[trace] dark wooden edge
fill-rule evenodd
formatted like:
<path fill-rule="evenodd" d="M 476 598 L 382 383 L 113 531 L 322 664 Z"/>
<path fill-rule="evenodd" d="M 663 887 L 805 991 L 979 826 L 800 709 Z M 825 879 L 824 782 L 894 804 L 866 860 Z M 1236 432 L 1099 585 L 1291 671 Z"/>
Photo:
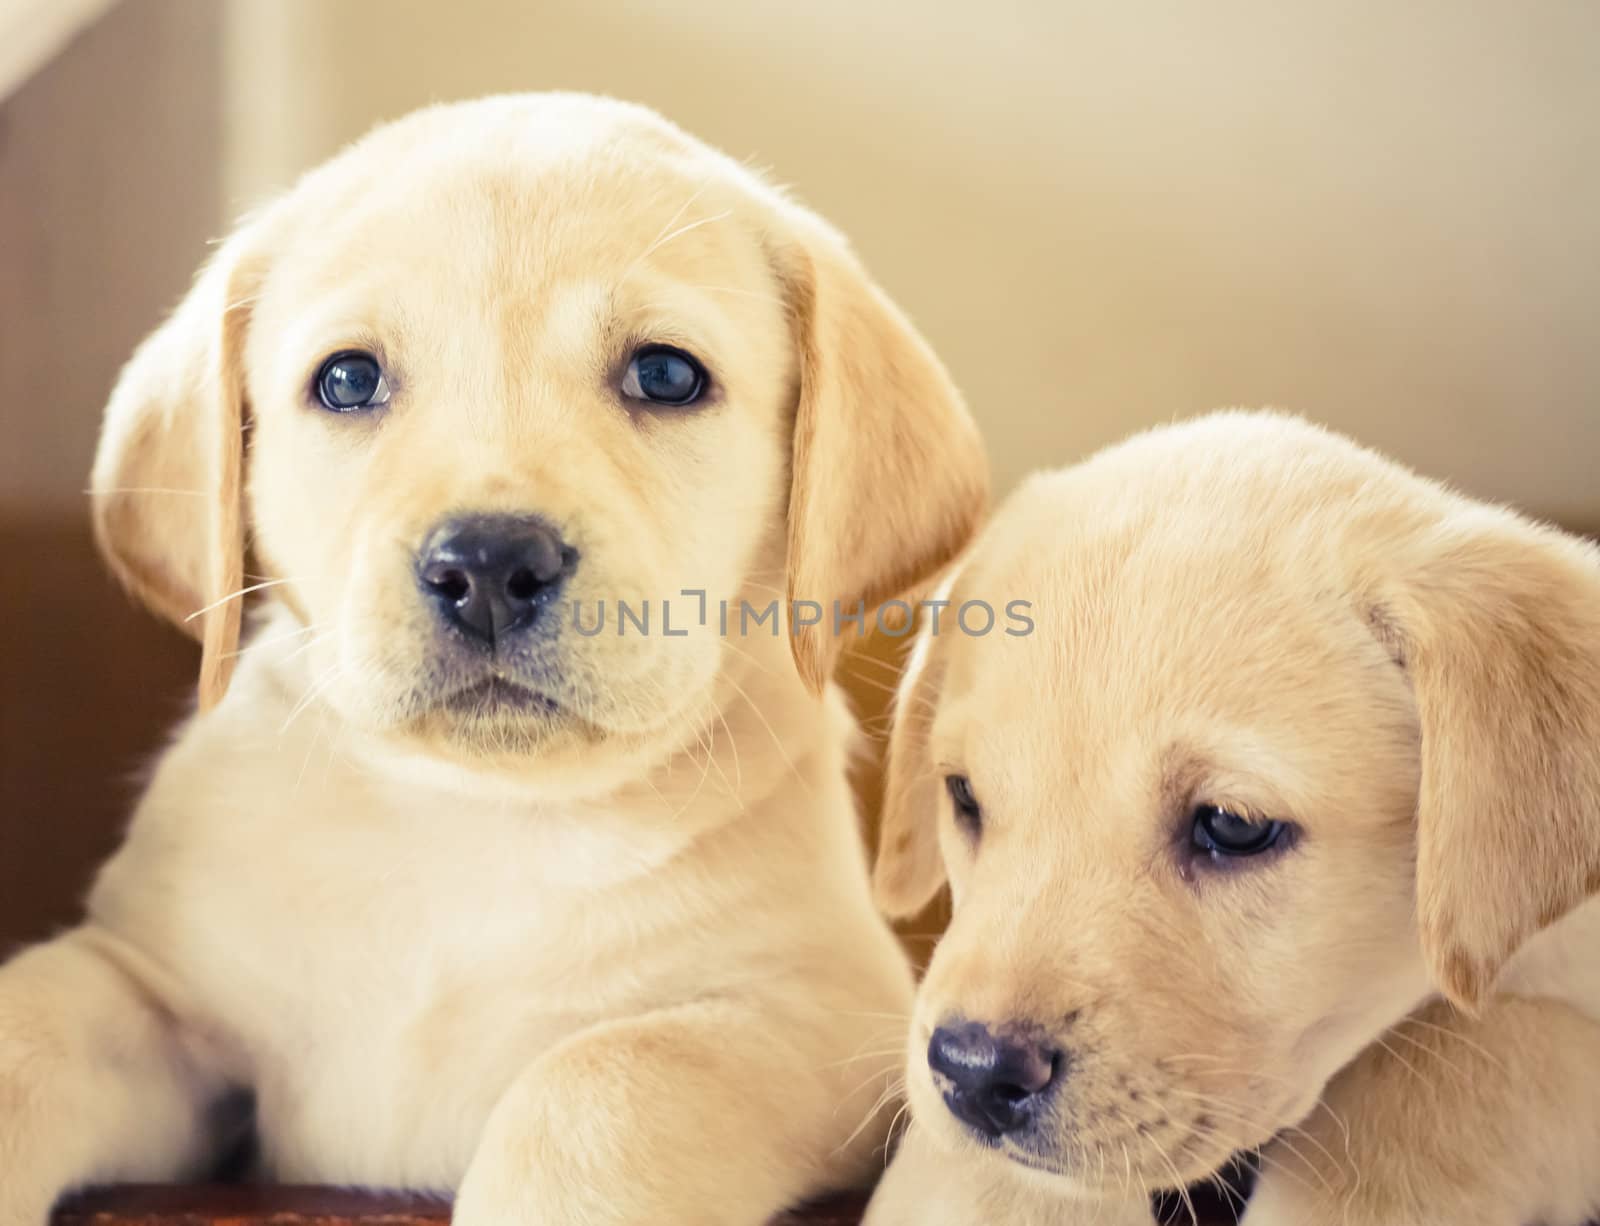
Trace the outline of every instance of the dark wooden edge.
<path fill-rule="evenodd" d="M 53 1226 L 439 1226 L 450 1221 L 450 1205 L 447 1199 L 411 1194 L 308 1186 L 210 1184 L 202 1185 L 132 1185 L 99 1189 L 76 1196 L 56 1211 Z M 1194 1189 L 1190 1203 L 1173 1196 L 1156 1201 L 1154 1220 L 1166 1226 L 1189 1226 L 1191 1204 L 1197 1215 L 1195 1226 L 1234 1226 L 1244 1204 L 1229 1205 L 1209 1187 Z M 866 1193 L 833 1197 L 780 1214 L 768 1226 L 859 1226 L 867 1201 Z"/>
<path fill-rule="evenodd" d="M 164 1186 L 134 1185 L 93 1190 L 73 1198 L 56 1211 L 53 1226 L 437 1226 L 450 1220 L 450 1206 L 447 1200 L 417 1195 L 314 1187 L 223 1185 Z M 837 1197 L 780 1215 L 771 1226 L 858 1226 L 865 1207 L 865 1196 Z"/>
<path fill-rule="evenodd" d="M 439 1226 L 450 1221 L 450 1205 L 446 1199 L 411 1194 L 322 1187 L 214 1184 L 177 1186 L 138 1185 L 99 1189 L 77 1196 L 57 1210 L 53 1226 Z M 780 1214 L 768 1226 L 859 1226 L 866 1206 L 866 1194 L 837 1196 Z M 1195 1189 L 1192 1203 L 1198 1218 L 1197 1226 L 1234 1226 L 1238 1214 L 1209 1188 Z M 1189 1204 L 1174 1196 L 1156 1204 L 1154 1220 L 1166 1226 L 1189 1226 Z"/>
<path fill-rule="evenodd" d="M 137 1223 L 144 1226 L 211 1226 L 215 1224 L 276 1223 L 327 1226 L 357 1221 L 375 1226 L 420 1226 L 450 1221 L 450 1203 L 442 1199 L 396 1193 L 381 1193 L 331 1188 L 227 1185 L 143 1186 L 100 1188 L 74 1197 L 55 1212 L 54 1226 L 106 1226 Z"/>

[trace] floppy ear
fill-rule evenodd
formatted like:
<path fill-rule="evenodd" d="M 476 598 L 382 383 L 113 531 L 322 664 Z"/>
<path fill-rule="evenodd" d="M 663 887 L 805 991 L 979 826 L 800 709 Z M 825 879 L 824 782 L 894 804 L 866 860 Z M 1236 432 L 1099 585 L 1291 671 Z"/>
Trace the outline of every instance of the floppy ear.
<path fill-rule="evenodd" d="M 207 710 L 222 698 L 232 672 L 243 600 L 231 597 L 243 586 L 243 433 L 245 410 L 241 352 L 254 282 L 241 233 L 212 260 L 173 315 L 141 345 L 122 372 L 107 407 L 92 475 L 93 519 L 97 542 L 118 578 L 149 607 L 201 641 L 200 707 Z"/>
<path fill-rule="evenodd" d="M 946 879 L 937 830 L 941 781 L 936 773 L 929 740 L 937 709 L 946 666 L 937 637 L 925 625 L 914 645 L 896 694 L 887 763 L 887 774 L 873 881 L 874 897 L 879 910 L 889 918 L 904 919 L 918 914 L 931 901 Z"/>
<path fill-rule="evenodd" d="M 1525 941 L 1600 890 L 1600 553 L 1584 542 L 1495 508 L 1464 504 L 1424 533 L 1414 553 L 1399 553 L 1379 616 L 1412 682 L 1422 735 L 1418 825 L 1418 916 L 1424 948 L 1441 988 L 1455 1003 L 1471 1008 L 1485 999 L 1506 959 Z"/>
<path fill-rule="evenodd" d="M 988 466 L 981 438 L 945 368 L 906 318 L 870 279 L 839 235 L 798 206 L 788 205 L 791 241 L 777 257 L 797 337 L 800 366 L 798 406 L 794 426 L 788 529 L 788 600 L 816 602 L 824 610 L 819 625 L 797 627 L 790 640 L 798 670 L 810 688 L 820 692 L 830 676 L 840 648 L 833 610 L 846 617 L 863 605 L 867 611 L 936 572 L 960 551 L 975 531 L 987 503 Z"/>

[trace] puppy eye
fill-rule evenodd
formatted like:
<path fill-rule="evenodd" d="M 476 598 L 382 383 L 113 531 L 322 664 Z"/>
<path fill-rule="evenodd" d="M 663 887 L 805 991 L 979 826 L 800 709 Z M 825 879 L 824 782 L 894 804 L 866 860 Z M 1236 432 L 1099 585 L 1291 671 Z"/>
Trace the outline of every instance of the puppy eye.
<path fill-rule="evenodd" d="M 1221 857 L 1245 857 L 1257 855 L 1274 847 L 1283 836 L 1287 825 L 1280 821 L 1249 818 L 1215 806 L 1201 805 L 1194 810 L 1191 838 L 1193 846 L 1202 851 Z"/>
<path fill-rule="evenodd" d="M 632 399 L 676 407 L 690 406 L 704 396 L 708 380 L 705 370 L 693 356 L 681 350 L 666 345 L 646 345 L 637 350 L 631 358 L 621 385 L 622 394 Z"/>
<path fill-rule="evenodd" d="M 945 777 L 946 787 L 950 797 L 957 823 L 974 839 L 982 832 L 982 810 L 976 798 L 969 778 L 963 775 L 953 774 Z"/>
<path fill-rule="evenodd" d="M 364 351 L 347 351 L 328 358 L 318 370 L 315 382 L 317 396 L 324 407 L 336 413 L 349 413 L 382 406 L 389 401 L 390 392 L 382 367 L 373 355 Z"/>

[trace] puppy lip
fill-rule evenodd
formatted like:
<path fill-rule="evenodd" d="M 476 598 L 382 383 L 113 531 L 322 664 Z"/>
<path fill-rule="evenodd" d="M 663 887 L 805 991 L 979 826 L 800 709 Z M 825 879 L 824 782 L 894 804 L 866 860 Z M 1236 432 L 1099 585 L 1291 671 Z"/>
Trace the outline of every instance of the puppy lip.
<path fill-rule="evenodd" d="M 555 714 L 561 710 L 560 704 L 547 694 L 495 673 L 447 693 L 437 705 L 459 715 L 476 716 L 512 712 Z"/>
<path fill-rule="evenodd" d="M 997 1141 L 994 1147 L 1000 1150 L 1008 1160 L 1028 1170 L 1059 1178 L 1076 1178 L 1061 1166 L 1034 1155 Z"/>
<path fill-rule="evenodd" d="M 940 1094 L 945 1106 L 963 1134 L 971 1140 L 991 1150 L 1000 1150 L 1003 1143 L 1003 1134 L 998 1131 L 991 1133 L 956 1115 L 952 1102 L 955 1092 L 951 1089 L 941 1089 Z"/>

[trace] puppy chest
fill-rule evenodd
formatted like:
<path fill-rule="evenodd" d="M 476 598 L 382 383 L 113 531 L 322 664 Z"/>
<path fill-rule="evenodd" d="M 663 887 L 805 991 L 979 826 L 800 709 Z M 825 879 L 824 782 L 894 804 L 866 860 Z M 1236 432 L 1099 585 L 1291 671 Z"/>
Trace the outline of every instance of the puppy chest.
<path fill-rule="evenodd" d="M 417 959 L 410 982 L 393 972 L 405 962 L 397 957 L 379 973 L 363 975 L 351 964 L 349 978 L 319 977 L 319 987 L 281 994 L 276 1008 L 253 1021 L 252 1047 L 258 1126 L 264 1157 L 276 1177 L 299 1180 L 361 1179 L 375 1183 L 409 1182 L 453 1187 L 465 1169 L 483 1125 L 502 1094 L 529 1065 L 570 1035 L 611 1018 L 638 1013 L 666 1002 L 688 982 L 682 966 L 671 972 L 672 984 L 614 947 L 591 948 L 587 970 L 577 973 L 566 958 L 442 962 Z"/>
<path fill-rule="evenodd" d="M 460 1003 L 445 1000 L 420 1010 L 376 999 L 341 1015 L 312 1007 L 292 1030 L 262 1041 L 254 1053 L 257 1127 L 264 1163 L 275 1178 L 305 1181 L 358 1181 L 454 1187 L 464 1172 L 482 1128 L 500 1095 L 529 1062 L 582 1023 L 572 1016 L 545 1012 L 536 999 L 498 1000 L 479 1011 L 479 993 L 465 993 Z"/>
<path fill-rule="evenodd" d="M 700 944 L 677 927 L 645 935 L 599 899 L 557 907 L 535 896 L 486 888 L 469 905 L 458 895 L 453 906 L 394 887 L 369 885 L 358 900 L 323 909 L 321 921 L 252 948 L 241 940 L 201 973 L 218 985 L 227 1027 L 240 1036 L 249 1060 L 264 1159 L 279 1178 L 456 1183 L 488 1115 L 507 1087 L 533 1060 L 566 1037 L 598 1022 L 659 1006 L 701 981 L 684 962 Z"/>

